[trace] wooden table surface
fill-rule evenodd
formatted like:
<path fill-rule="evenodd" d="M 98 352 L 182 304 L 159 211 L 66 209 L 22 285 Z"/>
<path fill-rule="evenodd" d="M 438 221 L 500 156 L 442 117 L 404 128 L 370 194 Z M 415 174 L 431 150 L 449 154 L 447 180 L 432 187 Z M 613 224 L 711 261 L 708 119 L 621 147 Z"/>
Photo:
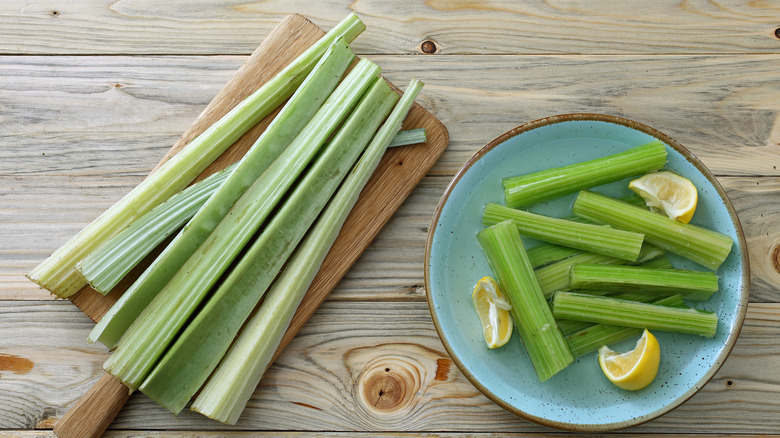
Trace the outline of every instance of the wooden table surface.
<path fill-rule="evenodd" d="M 451 362 L 434 329 L 425 299 L 423 256 L 429 221 L 441 194 L 458 168 L 484 144 L 510 128 L 549 115 L 576 112 L 606 113 L 633 119 L 660 130 L 684 144 L 716 174 L 737 209 L 748 242 L 752 277 L 749 309 L 742 333 L 731 355 L 712 381 L 682 406 L 651 422 L 621 431 L 621 435 L 780 435 L 780 143 L 780 2 L 770 1 L 506 1 L 346 2 L 208 0 L 161 2 L 137 0 L 26 1 L 8 0 L 0 3 L 0 436 L 52 436 L 51 428 L 101 374 L 106 348 L 85 342 L 93 323 L 68 300 L 55 300 L 23 277 L 34 266 L 134 186 L 144 177 L 271 29 L 287 14 L 300 13 L 327 30 L 354 9 L 369 27 L 354 43 L 355 52 L 378 63 L 390 81 L 403 85 L 414 75 L 427 83 L 418 101 L 449 128 L 451 146 L 261 382 L 238 425 L 230 428 L 186 411 L 177 417 L 136 393 L 111 425 L 107 436 L 444 436 L 564 435 L 511 415 L 479 393 Z M 392 367 L 393 375 L 382 383 L 391 389 L 378 398 L 366 389 L 377 371 Z"/>

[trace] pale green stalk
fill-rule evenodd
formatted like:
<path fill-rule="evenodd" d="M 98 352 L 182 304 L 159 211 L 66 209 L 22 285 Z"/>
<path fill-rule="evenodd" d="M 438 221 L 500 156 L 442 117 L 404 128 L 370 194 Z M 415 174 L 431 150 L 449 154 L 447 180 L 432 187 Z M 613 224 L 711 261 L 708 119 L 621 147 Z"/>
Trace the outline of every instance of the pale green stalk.
<path fill-rule="evenodd" d="M 295 312 L 309 287 L 343 223 L 356 201 L 361 191 L 381 159 L 389 141 L 400 127 L 422 86 L 421 82 L 413 79 L 403 96 L 394 109 L 344 183 L 272 286 L 261 305 L 245 326 L 193 403 L 191 409 L 218 421 L 229 424 L 235 424 L 274 356 Z"/>
<path fill-rule="evenodd" d="M 489 203 L 484 206 L 482 221 L 483 225 L 488 226 L 510 219 L 516 224 L 521 235 L 530 237 L 547 242 L 631 261 L 636 261 L 642 246 L 643 238 L 642 234 L 596 225 L 576 222 L 547 216 L 507 207 L 496 203 Z"/>
<path fill-rule="evenodd" d="M 410 130 L 399 131 L 393 138 L 388 147 L 394 147 L 401 146 L 424 143 L 427 141 L 427 136 L 425 128 L 419 128 Z"/>
<path fill-rule="evenodd" d="M 552 305 L 552 311 L 557 319 L 567 319 L 614 325 L 693 334 L 697 334 L 707 337 L 713 337 L 717 328 L 718 317 L 717 313 L 688 308 L 678 308 L 618 299 L 602 296 L 596 296 L 571 292 L 558 292 L 553 296 Z"/>
<path fill-rule="evenodd" d="M 237 162 L 227 168 L 214 174 L 176 194 L 144 215 L 76 265 L 76 269 L 88 282 L 92 288 L 103 294 L 109 293 L 124 277 L 127 273 L 169 236 L 182 227 L 206 202 L 236 167 Z"/>
<path fill-rule="evenodd" d="M 595 324 L 565 336 L 565 338 L 570 349 L 575 358 L 597 350 L 602 346 L 613 344 L 634 337 L 641 335 L 644 329 L 633 327 L 624 327 L 606 324 Z M 678 294 L 659 299 L 655 299 L 652 304 L 664 306 L 677 307 L 683 307 L 685 304 L 682 296 Z"/>
<path fill-rule="evenodd" d="M 569 288 L 574 289 L 599 290 L 622 292 L 644 293 L 652 296 L 680 294 L 687 299 L 698 301 L 707 301 L 718 289 L 718 275 L 711 271 L 698 271 L 674 269 L 649 268 L 641 266 L 614 266 L 583 264 L 571 266 Z"/>
<path fill-rule="evenodd" d="M 521 240 L 517 228 L 510 219 L 484 229 L 477 234 L 477 238 L 486 256 L 496 280 L 512 306 L 510 312 L 534 368 L 540 381 L 545 381 L 570 364 L 573 358 L 563 337 L 554 320 L 547 302 L 539 286 Z"/>
<path fill-rule="evenodd" d="M 201 387 L 221 359 L 252 310 L 257 304 L 292 252 L 311 226 L 391 110 L 399 96 L 379 77 L 375 83 L 314 164 L 306 173 L 286 201 L 208 301 L 181 333 L 141 385 L 139 389 L 157 403 L 177 414 Z"/>
<path fill-rule="evenodd" d="M 665 165 L 667 156 L 665 145 L 657 140 L 650 143 L 632 148 L 628 150 L 617 154 L 567 166 L 548 169 L 529 174 L 507 178 L 503 180 L 505 195 L 505 204 L 512 208 L 526 207 L 584 189 L 616 181 L 632 176 L 660 169 Z"/>
<path fill-rule="evenodd" d="M 291 96 L 331 44 L 341 36 L 349 43 L 366 28 L 361 20 L 353 13 L 345 19 L 279 73 L 244 100 L 155 171 L 136 187 L 56 251 L 27 275 L 29 279 L 60 297 L 68 297 L 79 291 L 87 283 L 75 270 L 76 264 L 147 212 L 184 188 L 211 163 L 246 132 Z"/>
<path fill-rule="evenodd" d="M 644 234 L 646 241 L 670 252 L 682 256 L 713 270 L 717 270 L 729 254 L 734 241 L 730 236 L 690 224 L 686 224 L 640 207 L 589 191 L 581 191 L 575 200 L 572 209 L 573 213 L 597 223 L 609 224 L 613 227 Z"/>
<path fill-rule="evenodd" d="M 563 260 L 574 255 L 583 252 L 577 249 L 547 243 L 543 243 L 527 250 L 527 253 L 532 266 L 535 269 L 551 263 Z"/>
<path fill-rule="evenodd" d="M 336 87 L 345 69 L 355 57 L 343 39 L 338 39 L 294 95 L 266 129 L 230 176 L 165 249 L 120 298 L 90 333 L 89 339 L 99 341 L 111 349 L 140 314 L 208 238 L 240 197 L 245 195 L 251 183 L 261 187 L 264 183 L 255 183 L 264 180 L 269 190 L 258 194 L 267 204 L 258 207 L 261 213 L 270 211 L 289 185 L 296 174 L 306 164 L 293 161 L 296 151 L 307 151 L 307 144 L 322 145 L 327 137 L 321 128 L 326 125 L 333 131 L 365 88 L 353 90 L 349 87 L 358 79 L 365 87 L 378 70 L 366 69 L 365 64 L 329 97 L 330 92 Z M 291 173 L 283 166 L 290 162 L 296 171 Z"/>
<path fill-rule="evenodd" d="M 324 143 L 341 123 L 379 74 L 379 67 L 363 58 L 328 99 L 317 114 L 296 139 L 246 191 L 198 249 L 176 273 L 123 336 L 116 350 L 103 366 L 106 370 L 131 388 L 137 388 L 211 288 L 268 216 L 287 190 L 319 151 Z M 318 117 L 322 114 L 331 114 L 331 117 Z"/>

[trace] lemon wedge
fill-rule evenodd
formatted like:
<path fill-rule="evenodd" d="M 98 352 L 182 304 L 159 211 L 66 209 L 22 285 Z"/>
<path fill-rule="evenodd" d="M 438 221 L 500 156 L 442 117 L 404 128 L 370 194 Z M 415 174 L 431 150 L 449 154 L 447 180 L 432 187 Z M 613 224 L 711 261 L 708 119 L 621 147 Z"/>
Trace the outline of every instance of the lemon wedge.
<path fill-rule="evenodd" d="M 649 385 L 654 379 L 658 371 L 660 360 L 660 348 L 657 340 L 646 328 L 633 350 L 621 354 L 617 353 L 606 346 L 602 346 L 599 350 L 599 363 L 604 374 L 614 385 L 627 390 L 639 390 Z"/>
<path fill-rule="evenodd" d="M 473 304 L 482 325 L 484 338 L 487 344 L 488 348 L 492 349 L 500 347 L 506 344 L 510 338 L 513 330 L 513 323 L 509 312 L 511 305 L 505 297 L 496 281 L 492 278 L 487 276 L 479 280 L 475 286 L 472 295 Z"/>
<path fill-rule="evenodd" d="M 660 171 L 647 174 L 630 182 L 628 187 L 644 199 L 648 207 L 664 213 L 669 217 L 684 223 L 690 222 L 696 209 L 698 198 L 697 189 L 690 180 L 670 171 Z"/>

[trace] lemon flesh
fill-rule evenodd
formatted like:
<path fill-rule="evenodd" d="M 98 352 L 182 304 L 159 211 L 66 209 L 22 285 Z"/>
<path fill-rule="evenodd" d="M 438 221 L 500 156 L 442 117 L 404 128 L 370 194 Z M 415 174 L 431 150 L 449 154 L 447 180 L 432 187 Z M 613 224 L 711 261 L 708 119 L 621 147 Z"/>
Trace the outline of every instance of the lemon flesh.
<path fill-rule="evenodd" d="M 642 389 L 651 384 L 658 372 L 660 361 L 660 347 L 656 338 L 646 328 L 633 350 L 620 354 L 603 345 L 599 350 L 599 364 L 606 377 L 614 384 L 620 388 L 633 391 Z"/>
<path fill-rule="evenodd" d="M 513 329 L 513 323 L 509 311 L 511 306 L 495 280 L 490 277 L 484 277 L 477 282 L 472 293 L 472 299 L 474 307 L 482 325 L 483 335 L 488 347 L 492 349 L 500 347 L 506 344 L 510 339 Z"/>
<path fill-rule="evenodd" d="M 690 180 L 670 171 L 660 171 L 647 174 L 630 182 L 628 187 L 642 197 L 645 201 L 647 206 L 683 223 L 689 223 L 696 209 L 698 198 L 697 189 Z"/>

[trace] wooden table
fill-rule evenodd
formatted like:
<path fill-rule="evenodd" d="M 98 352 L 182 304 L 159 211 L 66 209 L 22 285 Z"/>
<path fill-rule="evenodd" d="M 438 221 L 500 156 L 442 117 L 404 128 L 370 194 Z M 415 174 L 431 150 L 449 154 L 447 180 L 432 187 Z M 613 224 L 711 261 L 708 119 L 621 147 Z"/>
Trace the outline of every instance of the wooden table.
<path fill-rule="evenodd" d="M 427 82 L 419 102 L 448 126 L 451 146 L 261 382 L 238 426 L 228 427 L 188 412 L 176 417 L 137 393 L 109 427 L 108 436 L 387 436 L 546 435 L 559 433 L 512 416 L 479 393 L 450 361 L 433 327 L 424 296 L 423 257 L 426 235 L 435 205 L 455 171 L 482 145 L 512 127 L 549 115 L 574 112 L 605 113 L 629 118 L 659 129 L 684 144 L 717 175 L 737 209 L 748 240 L 752 273 L 750 303 L 745 324 L 733 353 L 713 380 L 684 405 L 658 419 L 621 432 L 636 435 L 682 434 L 771 435 L 780 432 L 780 274 L 780 102 L 780 2 L 677 2 L 611 1 L 597 2 L 391 2 L 371 0 L 359 2 L 151 2 L 86 0 L 78 2 L 10 1 L 0 3 L 0 322 L 0 436 L 52 436 L 51 428 L 100 375 L 107 350 L 84 340 L 94 324 L 69 301 L 55 299 L 26 280 L 23 275 L 143 178 L 270 30 L 287 14 L 299 12 L 327 30 L 353 8 L 369 27 L 353 45 L 358 54 L 378 62 L 389 80 L 404 85 L 413 75 Z M 373 386 L 386 388 L 379 397 Z M 393 373 L 378 379 L 387 367 Z"/>

